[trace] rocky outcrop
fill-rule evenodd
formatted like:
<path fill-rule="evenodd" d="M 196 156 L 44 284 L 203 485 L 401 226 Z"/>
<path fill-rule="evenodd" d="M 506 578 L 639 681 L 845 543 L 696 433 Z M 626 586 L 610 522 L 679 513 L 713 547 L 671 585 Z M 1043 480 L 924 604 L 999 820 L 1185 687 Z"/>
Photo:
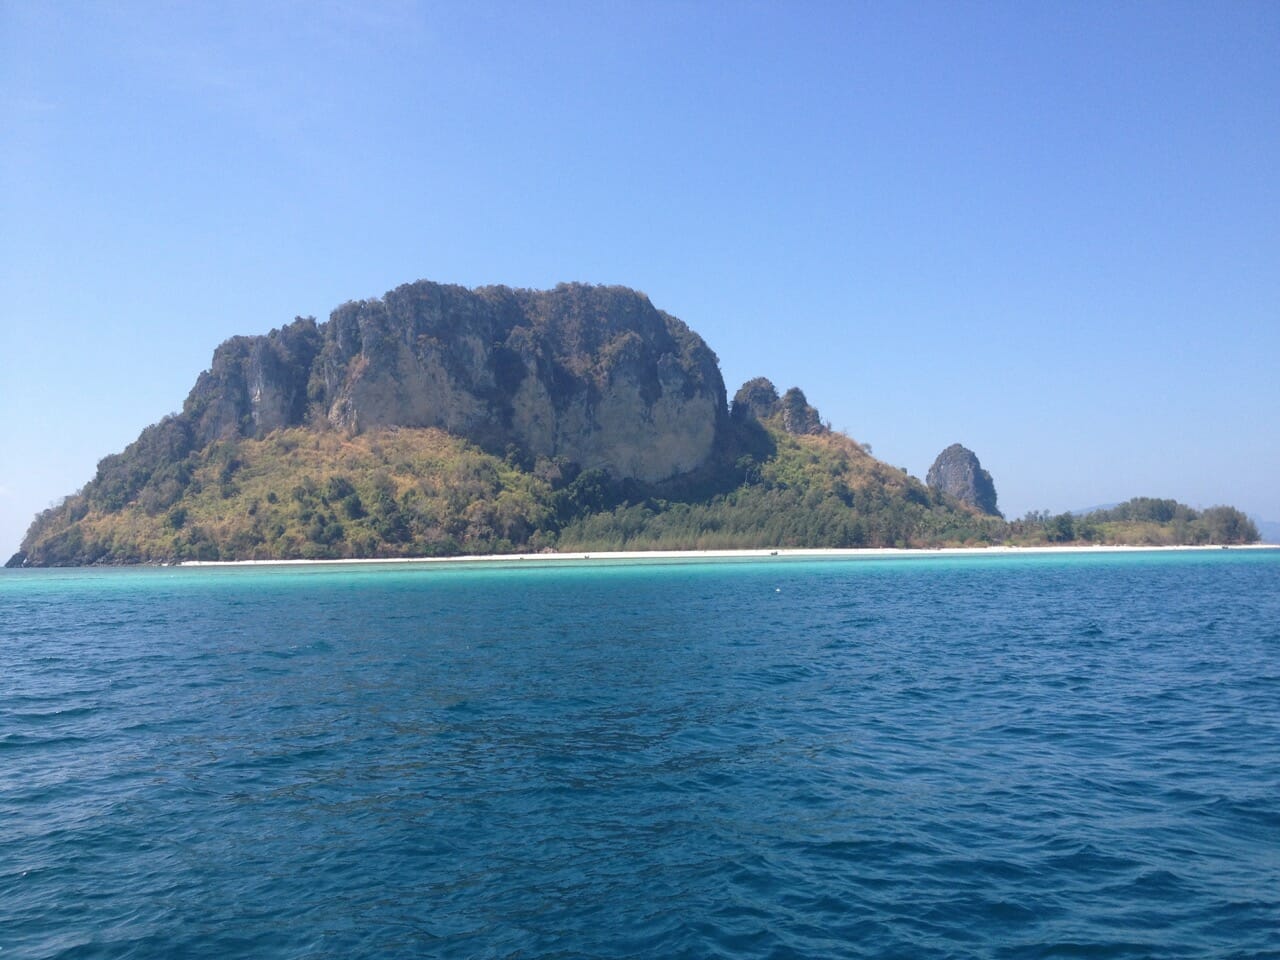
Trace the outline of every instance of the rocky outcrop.
<path fill-rule="evenodd" d="M 783 425 L 786 431 L 794 435 L 809 435 L 827 432 L 816 409 L 808 403 L 804 393 L 798 388 L 792 387 L 782 397 L 780 403 Z"/>
<path fill-rule="evenodd" d="M 776 414 L 780 398 L 773 383 L 765 377 L 756 377 L 743 384 L 735 394 L 732 404 L 731 413 L 733 418 L 740 421 L 751 420 L 763 421 Z"/>
<path fill-rule="evenodd" d="M 731 411 L 733 418 L 740 421 L 753 420 L 762 422 L 778 416 L 784 430 L 793 435 L 819 434 L 828 432 L 816 408 L 810 405 L 802 390 L 796 387 L 791 388 L 780 397 L 773 383 L 765 377 L 758 377 L 746 382 L 735 394 Z"/>
<path fill-rule="evenodd" d="M 307 413 L 309 381 L 313 365 L 323 346 L 323 335 L 313 318 L 297 318 L 293 323 L 263 336 L 239 336 L 226 341 L 215 350 L 211 368 L 200 375 L 184 406 L 184 412 L 201 444 L 228 436 L 262 436 L 274 429 L 302 423 Z"/>
<path fill-rule="evenodd" d="M 1001 515 L 997 507 L 997 495 L 991 475 L 983 469 L 976 455 L 958 442 L 943 450 L 934 461 L 926 476 L 926 484 L 933 489 L 954 497 L 985 514 L 996 516 Z"/>
<path fill-rule="evenodd" d="M 513 445 L 530 457 L 556 457 L 624 479 L 657 482 L 696 470 L 710 460 L 726 421 L 725 391 L 714 352 L 681 321 L 655 308 L 644 295 L 624 288 L 571 284 L 543 292 L 494 287 L 472 290 L 422 281 L 397 288 L 380 299 L 348 303 L 335 310 L 325 325 L 304 318 L 265 336 L 234 338 L 217 348 L 211 369 L 202 374 L 183 408 L 199 447 L 219 438 L 262 436 L 278 427 L 322 422 L 353 433 L 377 427 L 439 427 L 494 451 Z"/>

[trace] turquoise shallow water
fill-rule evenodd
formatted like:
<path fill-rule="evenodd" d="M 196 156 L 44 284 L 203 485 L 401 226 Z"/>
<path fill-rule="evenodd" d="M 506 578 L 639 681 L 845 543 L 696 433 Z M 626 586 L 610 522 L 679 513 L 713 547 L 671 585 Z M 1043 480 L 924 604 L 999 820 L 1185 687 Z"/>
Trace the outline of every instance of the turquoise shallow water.
<path fill-rule="evenodd" d="M 1280 957 L 1280 551 L 642 564 L 7 571 L 0 578 L 0 957 Z"/>

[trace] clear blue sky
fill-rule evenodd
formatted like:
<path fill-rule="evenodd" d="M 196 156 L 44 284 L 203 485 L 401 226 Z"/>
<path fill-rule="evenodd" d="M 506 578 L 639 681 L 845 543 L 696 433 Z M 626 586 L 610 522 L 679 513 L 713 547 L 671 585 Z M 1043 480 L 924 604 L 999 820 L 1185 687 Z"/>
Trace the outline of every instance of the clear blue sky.
<path fill-rule="evenodd" d="M 1225 502 L 1280 520 L 1280 3 L 360 3 L 40 3 L 0 1 L 0 554 L 15 549 L 34 512 L 90 480 L 97 462 L 179 405 L 222 339 L 257 332 L 416 280 L 537 287 L 570 280 L 631 285 L 699 331 L 719 355 L 729 391 L 756 374 L 802 389 L 830 422 L 918 476 L 954 440 L 973 448 L 994 476 L 1005 514 L 1076 508 L 1138 495 L 1171 496 L 1200 507 Z"/>

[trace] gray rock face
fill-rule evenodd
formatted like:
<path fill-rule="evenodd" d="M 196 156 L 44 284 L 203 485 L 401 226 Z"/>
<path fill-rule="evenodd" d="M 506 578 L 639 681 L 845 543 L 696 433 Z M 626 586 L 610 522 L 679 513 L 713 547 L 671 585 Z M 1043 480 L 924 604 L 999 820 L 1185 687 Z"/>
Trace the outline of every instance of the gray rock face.
<path fill-rule="evenodd" d="M 215 352 L 211 369 L 201 374 L 184 406 L 184 414 L 193 419 L 194 433 L 202 444 L 221 437 L 243 435 L 260 436 L 276 428 L 302 423 L 307 411 L 307 388 L 312 366 L 322 347 L 323 337 L 313 318 L 297 318 L 293 323 L 263 336 L 235 337 L 219 346 Z"/>
<path fill-rule="evenodd" d="M 772 416 L 777 412 L 780 399 L 774 384 L 766 377 L 757 377 L 743 384 L 733 398 L 732 415 L 735 419 L 754 419 L 760 422 Z"/>
<path fill-rule="evenodd" d="M 819 434 L 827 431 L 816 408 L 809 405 L 803 391 L 796 387 L 791 388 L 780 397 L 773 383 L 763 376 L 747 381 L 737 392 L 733 400 L 732 415 L 735 419 L 752 419 L 761 421 L 781 415 L 783 429 L 794 435 Z"/>
<path fill-rule="evenodd" d="M 826 430 L 822 423 L 817 409 L 809 405 L 803 392 L 798 388 L 793 387 L 784 394 L 780 401 L 784 428 L 793 435 L 821 434 Z"/>
<path fill-rule="evenodd" d="M 997 495 L 991 475 L 983 469 L 976 455 L 958 442 L 943 450 L 934 461 L 926 476 L 926 482 L 929 487 L 955 497 L 964 503 L 986 514 L 996 516 L 1001 515 L 997 507 Z"/>
<path fill-rule="evenodd" d="M 709 460 L 726 422 L 725 390 L 714 353 L 681 321 L 654 308 L 645 296 L 624 288 L 565 284 L 546 292 L 492 287 L 473 290 L 422 281 L 397 288 L 383 298 L 344 304 L 323 325 L 305 318 L 263 337 L 237 337 L 217 348 L 211 369 L 202 374 L 183 408 L 200 445 L 223 436 L 259 436 L 279 427 L 319 421 L 353 432 L 382 426 L 439 427 L 494 450 L 513 444 L 532 456 L 563 457 L 586 469 L 601 468 L 618 477 L 656 482 L 695 470 Z"/>

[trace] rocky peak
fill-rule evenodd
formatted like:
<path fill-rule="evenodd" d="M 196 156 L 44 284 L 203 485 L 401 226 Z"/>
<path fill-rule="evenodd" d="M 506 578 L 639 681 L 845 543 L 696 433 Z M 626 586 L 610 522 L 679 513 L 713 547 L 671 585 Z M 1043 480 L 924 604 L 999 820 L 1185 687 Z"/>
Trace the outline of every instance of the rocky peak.
<path fill-rule="evenodd" d="M 997 495 L 991 475 L 981 467 L 978 457 L 970 450 L 958 443 L 954 443 L 940 453 L 927 473 L 926 482 L 929 487 L 954 497 L 985 514 L 996 516 L 1001 515 L 997 507 Z"/>
<path fill-rule="evenodd" d="M 732 416 L 739 420 L 753 419 L 761 421 L 773 416 L 777 411 L 780 398 L 774 384 L 766 377 L 756 377 L 744 383 L 735 394 L 732 405 Z"/>
<path fill-rule="evenodd" d="M 820 434 L 826 432 L 817 409 L 809 404 L 802 390 L 794 386 L 782 396 L 780 403 L 784 429 L 794 435 Z"/>
<path fill-rule="evenodd" d="M 819 434 L 827 431 L 816 408 L 810 405 L 801 389 L 793 387 L 780 397 L 773 383 L 763 376 L 745 382 L 735 395 L 732 408 L 732 415 L 735 419 L 764 421 L 779 416 L 783 429 L 794 435 Z"/>

